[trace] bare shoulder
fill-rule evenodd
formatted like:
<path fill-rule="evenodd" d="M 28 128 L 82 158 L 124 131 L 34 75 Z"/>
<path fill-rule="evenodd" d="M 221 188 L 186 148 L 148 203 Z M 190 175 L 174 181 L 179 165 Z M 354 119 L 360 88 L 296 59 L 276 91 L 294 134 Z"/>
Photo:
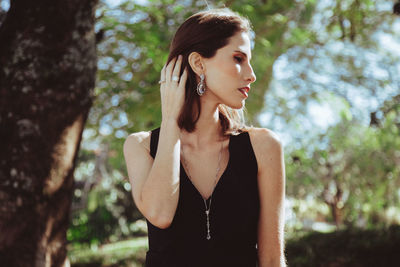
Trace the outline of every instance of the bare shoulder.
<path fill-rule="evenodd" d="M 283 152 L 283 146 L 280 138 L 278 134 L 269 129 L 265 128 L 258 128 L 254 127 L 249 129 L 249 134 L 253 149 L 259 166 L 259 171 L 266 167 L 270 165 L 271 161 L 277 162 L 282 158 Z"/>
<path fill-rule="evenodd" d="M 282 143 L 280 138 L 278 134 L 277 134 L 271 130 L 266 128 L 258 128 L 254 127 L 249 129 L 249 134 L 252 145 L 254 150 L 260 149 L 271 148 L 275 147 L 276 148 L 282 146 Z"/>
<path fill-rule="evenodd" d="M 135 146 L 139 144 L 149 152 L 150 152 L 150 147 L 151 131 L 139 131 L 141 132 L 136 132 L 129 135 L 126 139 L 124 143 L 124 150 L 135 147 Z"/>

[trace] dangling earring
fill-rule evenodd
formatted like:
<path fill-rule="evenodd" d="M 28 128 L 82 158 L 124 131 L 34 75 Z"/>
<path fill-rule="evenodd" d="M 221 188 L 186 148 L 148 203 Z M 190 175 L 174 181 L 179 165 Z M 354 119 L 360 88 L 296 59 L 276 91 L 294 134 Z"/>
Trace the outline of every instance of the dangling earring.
<path fill-rule="evenodd" d="M 204 74 L 202 74 L 200 75 L 201 81 L 198 83 L 197 88 L 197 92 L 199 96 L 202 96 L 204 94 L 206 87 L 205 89 Z"/>

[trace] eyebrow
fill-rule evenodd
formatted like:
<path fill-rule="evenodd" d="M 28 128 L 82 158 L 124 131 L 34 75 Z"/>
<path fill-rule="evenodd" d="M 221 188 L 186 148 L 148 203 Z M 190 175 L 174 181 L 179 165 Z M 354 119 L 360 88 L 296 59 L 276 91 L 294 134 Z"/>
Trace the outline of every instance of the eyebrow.
<path fill-rule="evenodd" d="M 236 52 L 238 52 L 242 54 L 246 57 L 247 57 L 247 54 L 241 51 L 237 50 L 233 51 Z M 251 58 L 250 59 L 251 61 Z"/>

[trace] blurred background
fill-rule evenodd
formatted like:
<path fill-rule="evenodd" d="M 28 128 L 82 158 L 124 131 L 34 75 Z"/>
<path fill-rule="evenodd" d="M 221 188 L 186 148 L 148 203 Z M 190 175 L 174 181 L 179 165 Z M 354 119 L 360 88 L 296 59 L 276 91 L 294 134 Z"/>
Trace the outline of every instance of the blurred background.
<path fill-rule="evenodd" d="M 257 76 L 246 104 L 248 124 L 268 128 L 279 134 L 284 145 L 286 169 L 286 255 L 289 266 L 394 266 L 400 251 L 400 75 L 400 2 L 393 0 L 271 0 L 267 1 L 207 1 L 210 7 L 228 7 L 249 18 L 253 25 L 254 39 L 251 63 Z M 71 212 L 67 232 L 67 249 L 71 266 L 143 266 L 147 244 L 147 227 L 143 217 L 134 205 L 122 151 L 123 142 L 130 133 L 157 128 L 161 122 L 161 110 L 158 80 L 161 69 L 167 59 L 170 41 L 178 26 L 191 14 L 207 8 L 206 1 L 100 0 L 95 9 L 95 30 L 97 47 L 97 70 L 93 102 L 84 128 L 74 171 Z M 0 24 L 11 5 L 9 1 L 0 0 Z"/>

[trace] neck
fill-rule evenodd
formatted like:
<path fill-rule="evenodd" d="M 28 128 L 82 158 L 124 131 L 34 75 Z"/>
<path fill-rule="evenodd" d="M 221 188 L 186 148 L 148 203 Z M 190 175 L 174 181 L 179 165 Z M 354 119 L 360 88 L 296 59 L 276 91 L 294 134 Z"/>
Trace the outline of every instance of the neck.
<path fill-rule="evenodd" d="M 199 119 L 196 124 L 196 128 L 194 132 L 189 133 L 183 130 L 181 134 L 181 139 L 183 144 L 193 147 L 194 149 L 198 149 L 208 147 L 217 143 L 221 141 L 222 137 L 222 127 L 220 123 L 219 115 L 218 106 L 212 105 L 207 105 L 207 103 L 202 103 L 202 110 Z"/>

